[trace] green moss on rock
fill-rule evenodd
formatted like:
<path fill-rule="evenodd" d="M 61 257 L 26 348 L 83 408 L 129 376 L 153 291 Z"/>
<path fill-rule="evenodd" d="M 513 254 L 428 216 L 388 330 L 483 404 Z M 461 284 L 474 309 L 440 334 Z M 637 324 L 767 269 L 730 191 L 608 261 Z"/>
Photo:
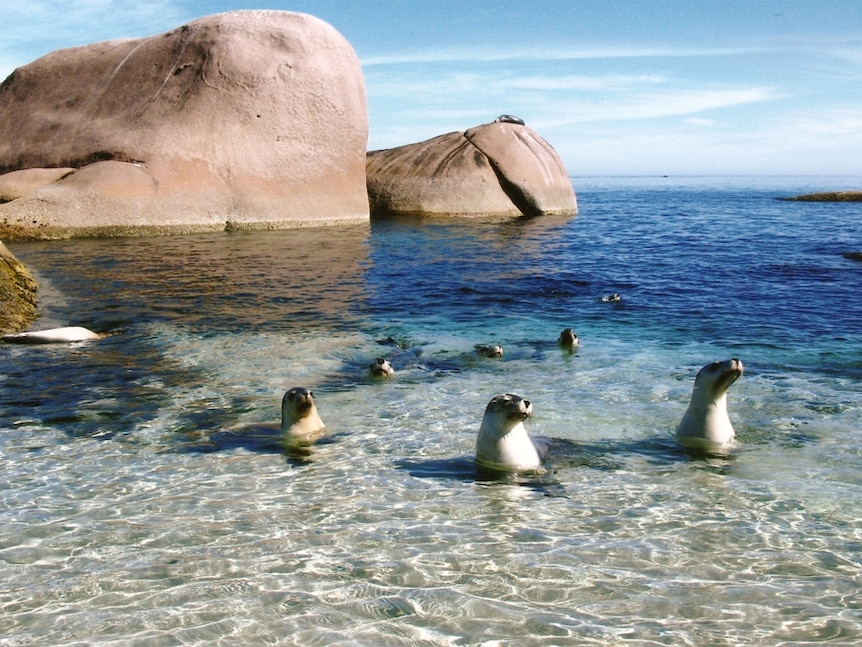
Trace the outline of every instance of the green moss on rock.
<path fill-rule="evenodd" d="M 18 332 L 28 327 L 36 317 L 36 299 L 37 283 L 23 264 L 0 242 L 0 334 L 6 334 Z"/>

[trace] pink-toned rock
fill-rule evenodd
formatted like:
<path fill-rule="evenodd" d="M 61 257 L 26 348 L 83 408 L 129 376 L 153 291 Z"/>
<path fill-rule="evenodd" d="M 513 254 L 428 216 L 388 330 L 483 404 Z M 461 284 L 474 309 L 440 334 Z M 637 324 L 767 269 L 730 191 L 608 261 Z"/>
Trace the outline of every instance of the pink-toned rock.
<path fill-rule="evenodd" d="M 18 199 L 41 187 L 61 179 L 76 170 L 72 168 L 36 168 L 10 172 L 0 175 L 0 203 Z"/>
<path fill-rule="evenodd" d="M 564 166 L 555 150 L 533 130 L 511 116 L 461 132 L 448 133 L 419 143 L 368 153 L 366 167 L 371 215 L 465 216 L 572 215 L 577 213 L 576 196 Z"/>
<path fill-rule="evenodd" d="M 205 17 L 161 35 L 140 39 L 117 40 L 53 52 L 13 72 L 0 87 L 0 180 L 0 195 L 12 200 L 0 205 L 0 235 L 15 237 L 46 237 L 164 233 L 232 228 L 273 228 L 368 219 L 365 167 L 367 115 L 363 74 L 352 46 L 328 24 L 309 15 L 280 11 L 236 11 Z M 29 184 L 25 189 L 13 189 L 24 171 Z M 57 173 L 58 178 L 41 184 L 42 174 Z"/>

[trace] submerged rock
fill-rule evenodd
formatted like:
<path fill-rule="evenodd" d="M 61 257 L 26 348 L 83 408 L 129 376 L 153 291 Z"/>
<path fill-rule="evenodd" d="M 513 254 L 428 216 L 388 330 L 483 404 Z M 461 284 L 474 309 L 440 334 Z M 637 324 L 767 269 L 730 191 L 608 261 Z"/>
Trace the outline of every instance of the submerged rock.
<path fill-rule="evenodd" d="M 30 325 L 35 318 L 37 301 L 36 297 L 37 285 L 35 280 L 23 264 L 0 241 L 0 334 L 16 333 Z"/>
<path fill-rule="evenodd" d="M 576 196 L 562 161 L 554 149 L 532 129 L 515 117 L 504 115 L 494 122 L 459 132 L 448 133 L 425 141 L 396 148 L 369 152 L 366 167 L 369 200 L 372 216 L 399 215 L 440 216 L 503 216 L 565 214 L 577 214 Z"/>
<path fill-rule="evenodd" d="M 283 11 L 234 11 L 201 18 L 164 34 L 140 39 L 116 40 L 56 51 L 13 71 L 0 88 L 0 211 L 0 234 L 9 237 L 52 237 L 182 232 L 234 228 L 270 228 L 368 218 L 365 166 L 368 127 L 364 83 L 358 59 L 349 43 L 329 24 L 309 15 Z"/>

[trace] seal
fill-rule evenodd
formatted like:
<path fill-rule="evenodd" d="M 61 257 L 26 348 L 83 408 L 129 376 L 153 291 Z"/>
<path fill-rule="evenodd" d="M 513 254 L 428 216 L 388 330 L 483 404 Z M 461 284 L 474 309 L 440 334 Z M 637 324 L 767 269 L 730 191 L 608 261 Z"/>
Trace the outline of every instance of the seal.
<path fill-rule="evenodd" d="M 383 357 L 379 357 L 372 362 L 369 367 L 369 376 L 376 379 L 381 379 L 391 377 L 395 374 L 394 368 L 388 360 Z"/>
<path fill-rule="evenodd" d="M 318 413 L 312 391 L 304 387 L 295 387 L 288 390 L 282 398 L 282 414 L 281 429 L 283 442 L 287 444 L 311 444 L 321 436 L 325 426 Z"/>
<path fill-rule="evenodd" d="M 743 364 L 738 358 L 713 362 L 702 367 L 696 375 L 693 389 L 688 407 L 676 430 L 676 434 L 681 444 L 687 448 L 705 452 L 718 451 L 728 447 L 734 441 L 735 433 L 727 412 L 727 390 L 742 374 L 744 369 Z"/>
<path fill-rule="evenodd" d="M 76 342 L 94 340 L 103 338 L 109 335 L 96 333 L 86 328 L 77 326 L 72 326 L 45 330 L 4 335 L 0 338 L 4 343 L 25 344 L 51 344 Z"/>
<path fill-rule="evenodd" d="M 495 119 L 493 123 L 511 123 L 521 125 L 525 125 L 524 120 L 516 116 L 508 114 L 502 114 Z"/>
<path fill-rule="evenodd" d="M 617 302 L 621 301 L 621 296 L 617 293 L 613 293 L 601 297 L 600 302 Z"/>
<path fill-rule="evenodd" d="M 532 405 L 530 401 L 513 394 L 501 394 L 491 399 L 486 407 L 476 441 L 475 460 L 479 466 L 497 471 L 510 472 L 537 470 L 541 468 L 542 452 L 526 431 L 523 421 L 532 415 Z"/>
<path fill-rule="evenodd" d="M 474 346 L 476 353 L 483 357 L 498 358 L 503 356 L 503 348 L 499 345 L 486 345 L 478 344 Z"/>
<path fill-rule="evenodd" d="M 566 328 L 561 333 L 558 339 L 558 343 L 562 348 L 573 349 L 578 346 L 579 342 L 577 335 L 571 328 Z"/>

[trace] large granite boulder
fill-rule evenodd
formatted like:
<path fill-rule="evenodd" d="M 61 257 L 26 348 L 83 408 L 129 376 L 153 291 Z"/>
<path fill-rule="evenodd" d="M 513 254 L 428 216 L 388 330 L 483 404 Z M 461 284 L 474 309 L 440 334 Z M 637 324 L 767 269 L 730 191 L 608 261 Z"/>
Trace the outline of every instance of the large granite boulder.
<path fill-rule="evenodd" d="M 502 216 L 564 214 L 577 214 L 576 196 L 562 161 L 554 149 L 532 129 L 516 118 L 503 116 L 491 123 L 475 127 L 463 132 L 448 133 L 422 142 L 396 148 L 369 152 L 366 165 L 369 200 L 372 216 L 401 215 L 436 216 Z"/>
<path fill-rule="evenodd" d="M 23 264 L 0 242 L 0 334 L 6 334 L 19 332 L 29 326 L 35 318 L 37 301 L 36 297 L 37 285 L 32 276 Z"/>
<path fill-rule="evenodd" d="M 358 58 L 346 40 L 328 24 L 309 15 L 282 11 L 235 11 L 205 17 L 166 33 L 142 39 L 116 40 L 56 51 L 14 71 L 0 86 L 0 172 L 0 229 L 0 237 L 51 237 L 183 232 L 231 228 L 273 228 L 369 218 L 364 170 L 368 128 L 364 82 Z"/>

